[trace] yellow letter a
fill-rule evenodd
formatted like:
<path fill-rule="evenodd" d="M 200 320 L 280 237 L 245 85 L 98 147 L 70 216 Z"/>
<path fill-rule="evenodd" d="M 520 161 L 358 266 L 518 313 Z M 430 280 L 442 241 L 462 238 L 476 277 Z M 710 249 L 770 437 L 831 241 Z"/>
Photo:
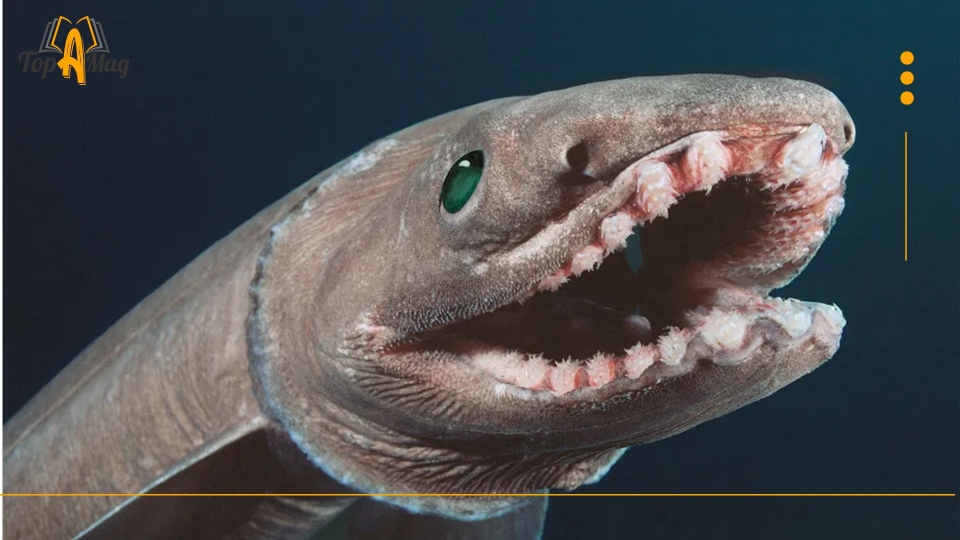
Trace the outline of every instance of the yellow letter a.
<path fill-rule="evenodd" d="M 62 70 L 62 74 L 64 78 L 70 78 L 71 68 L 75 70 L 77 74 L 77 81 L 79 85 L 85 85 L 85 57 L 81 34 L 78 29 L 74 28 L 69 31 L 63 51 L 64 56 L 57 64 Z"/>

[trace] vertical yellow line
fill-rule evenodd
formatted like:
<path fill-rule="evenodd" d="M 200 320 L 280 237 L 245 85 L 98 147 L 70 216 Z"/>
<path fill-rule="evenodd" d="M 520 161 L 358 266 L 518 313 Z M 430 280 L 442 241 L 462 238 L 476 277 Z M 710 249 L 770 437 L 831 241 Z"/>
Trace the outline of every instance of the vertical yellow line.
<path fill-rule="evenodd" d="M 907 133 L 905 130 L 904 135 L 904 261 L 908 261 L 908 202 L 908 144 Z"/>

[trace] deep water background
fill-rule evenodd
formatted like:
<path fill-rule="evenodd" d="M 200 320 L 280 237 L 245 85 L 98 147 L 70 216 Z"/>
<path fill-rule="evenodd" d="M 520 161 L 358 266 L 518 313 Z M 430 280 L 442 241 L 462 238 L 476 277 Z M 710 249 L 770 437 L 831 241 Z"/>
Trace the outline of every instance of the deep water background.
<path fill-rule="evenodd" d="M 839 304 L 849 321 L 839 353 L 819 370 L 763 401 L 663 442 L 629 450 L 603 481 L 580 492 L 721 493 L 956 493 L 958 489 L 958 326 L 958 179 L 958 29 L 957 2 L 671 2 L 501 2 L 333 3 L 196 7 L 193 2 L 152 2 L 153 8 L 117 2 L 72 2 L 49 6 L 23 1 L 4 2 L 3 197 L 3 415 L 6 420 L 92 340 L 195 256 L 269 203 L 374 139 L 438 114 L 490 98 L 534 93 L 600 80 L 645 75 L 708 72 L 787 76 L 820 83 L 840 96 L 857 124 L 857 143 L 849 154 L 847 206 L 831 236 L 806 272 L 781 294 Z M 958 503 L 953 499 L 553 498 L 544 538 L 958 538 Z M 84 89 L 59 77 L 22 72 L 19 52 L 37 49 L 46 22 L 59 15 L 77 17 L 88 14 L 102 23 L 113 57 L 131 59 L 128 76 L 92 72 Z M 903 131 L 910 132 L 910 258 L 903 261 Z M 915 104 L 900 105 L 899 53 L 912 50 Z"/>

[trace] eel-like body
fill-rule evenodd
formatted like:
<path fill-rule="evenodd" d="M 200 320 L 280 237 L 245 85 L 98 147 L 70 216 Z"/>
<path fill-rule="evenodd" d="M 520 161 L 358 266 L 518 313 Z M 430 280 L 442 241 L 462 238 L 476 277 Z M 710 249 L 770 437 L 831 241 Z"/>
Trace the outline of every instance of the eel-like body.
<path fill-rule="evenodd" d="M 198 257 L 97 339 L 4 426 L 4 489 L 9 493 L 335 492 L 340 498 L 15 497 L 4 500 L 4 536 L 11 540 L 89 538 L 308 538 L 352 503 L 350 534 L 357 538 L 538 538 L 546 506 L 544 498 L 384 497 L 356 502 L 350 493 L 534 493 L 575 487 L 601 478 L 627 446 L 664 438 L 768 395 L 814 369 L 837 351 L 844 318 L 835 307 L 767 296 L 796 276 L 813 256 L 842 209 L 846 166 L 841 157 L 853 144 L 854 125 L 837 97 L 817 85 L 798 81 L 715 75 L 690 75 L 609 81 L 529 97 L 494 100 L 436 117 L 379 140 L 271 205 Z M 623 248 L 638 226 L 644 263 L 632 271 Z"/>

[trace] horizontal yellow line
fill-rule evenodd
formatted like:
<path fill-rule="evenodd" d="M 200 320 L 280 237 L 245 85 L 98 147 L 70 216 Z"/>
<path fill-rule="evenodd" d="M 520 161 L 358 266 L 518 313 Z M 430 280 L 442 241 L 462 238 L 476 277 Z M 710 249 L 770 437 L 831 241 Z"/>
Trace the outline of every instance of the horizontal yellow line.
<path fill-rule="evenodd" d="M 955 497 L 956 493 L 596 493 L 518 494 L 476 493 L 420 494 L 414 493 L 352 494 L 304 493 L 154 493 L 139 494 L 106 493 L 0 493 L 4 497 L 471 497 Z"/>

